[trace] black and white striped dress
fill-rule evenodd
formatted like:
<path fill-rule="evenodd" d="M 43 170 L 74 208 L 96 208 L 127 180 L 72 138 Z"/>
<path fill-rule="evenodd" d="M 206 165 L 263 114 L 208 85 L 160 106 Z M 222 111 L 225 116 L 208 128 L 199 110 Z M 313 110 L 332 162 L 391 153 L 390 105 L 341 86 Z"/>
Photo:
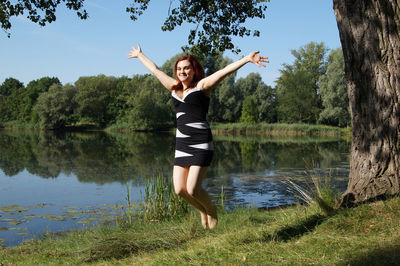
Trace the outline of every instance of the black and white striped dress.
<path fill-rule="evenodd" d="M 203 91 L 201 91 L 198 87 L 184 91 L 182 100 L 173 90 L 172 92 L 172 100 L 175 107 L 177 123 L 176 138 L 176 145 L 174 165 L 183 166 L 189 166 L 193 165 L 202 166 L 209 166 L 213 156 L 213 148 L 212 135 L 209 124 L 206 120 L 210 99 Z"/>

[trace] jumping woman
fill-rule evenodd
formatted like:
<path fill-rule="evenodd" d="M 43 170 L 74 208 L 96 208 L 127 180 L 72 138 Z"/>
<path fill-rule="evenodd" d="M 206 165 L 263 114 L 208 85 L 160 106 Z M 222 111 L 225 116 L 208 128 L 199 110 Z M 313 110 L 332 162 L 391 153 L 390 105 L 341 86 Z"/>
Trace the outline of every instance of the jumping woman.
<path fill-rule="evenodd" d="M 175 64 L 174 69 L 175 79 L 169 76 L 158 68 L 155 63 L 143 54 L 139 44 L 136 49 L 134 45 L 128 55 L 128 58 L 138 58 L 143 64 L 171 93 L 173 103 L 175 107 L 177 123 L 175 157 L 173 171 L 173 182 L 175 192 L 190 204 L 200 211 L 201 217 L 201 221 L 203 228 L 207 228 L 214 229 L 218 222 L 216 208 L 213 204 L 208 194 L 202 187 L 202 182 L 210 165 L 213 155 L 213 146 L 211 130 L 206 120 L 212 88 L 218 84 L 224 77 L 250 62 L 260 66 L 266 67 L 263 63 L 268 63 L 267 57 L 259 56 L 258 51 L 253 52 L 237 61 L 230 64 L 209 76 L 205 77 L 204 70 L 201 64 L 192 56 L 183 56 L 179 58 Z"/>

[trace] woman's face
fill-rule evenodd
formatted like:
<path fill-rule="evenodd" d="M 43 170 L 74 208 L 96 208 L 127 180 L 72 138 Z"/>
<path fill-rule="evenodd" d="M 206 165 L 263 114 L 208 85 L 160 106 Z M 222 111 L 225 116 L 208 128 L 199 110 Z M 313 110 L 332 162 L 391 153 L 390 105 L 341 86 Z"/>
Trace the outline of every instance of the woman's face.
<path fill-rule="evenodd" d="M 190 83 L 193 81 L 194 75 L 194 71 L 190 61 L 186 60 L 181 60 L 183 61 L 178 62 L 176 71 L 178 79 L 183 83 Z"/>

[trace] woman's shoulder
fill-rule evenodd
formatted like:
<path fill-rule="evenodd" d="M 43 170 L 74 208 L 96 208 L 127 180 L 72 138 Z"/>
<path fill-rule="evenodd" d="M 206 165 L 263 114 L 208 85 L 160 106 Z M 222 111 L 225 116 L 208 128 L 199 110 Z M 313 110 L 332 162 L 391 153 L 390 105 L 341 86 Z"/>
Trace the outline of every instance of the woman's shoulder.
<path fill-rule="evenodd" d="M 205 79 L 201 79 L 203 80 L 198 81 L 195 87 L 196 89 L 203 90 L 204 86 L 204 82 L 202 81 Z"/>
<path fill-rule="evenodd" d="M 211 89 L 209 88 L 205 89 L 204 87 L 204 83 L 203 80 L 205 79 L 200 80 L 197 84 L 196 87 L 196 89 L 197 89 L 203 92 L 206 96 L 210 97 L 211 95 Z"/>

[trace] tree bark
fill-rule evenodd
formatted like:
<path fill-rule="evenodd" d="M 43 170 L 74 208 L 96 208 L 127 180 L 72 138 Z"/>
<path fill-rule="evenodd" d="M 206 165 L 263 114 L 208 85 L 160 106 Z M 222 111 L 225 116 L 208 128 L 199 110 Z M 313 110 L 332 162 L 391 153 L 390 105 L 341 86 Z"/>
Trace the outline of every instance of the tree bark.
<path fill-rule="evenodd" d="M 350 171 L 348 187 L 342 197 L 342 205 L 350 205 L 388 195 L 399 193 L 400 171 L 399 153 L 400 149 L 400 124 L 400 105 L 399 101 L 400 93 L 400 0 L 332 0 L 339 30 L 344 55 L 347 86 L 352 120 L 352 143 L 350 163 Z"/>

